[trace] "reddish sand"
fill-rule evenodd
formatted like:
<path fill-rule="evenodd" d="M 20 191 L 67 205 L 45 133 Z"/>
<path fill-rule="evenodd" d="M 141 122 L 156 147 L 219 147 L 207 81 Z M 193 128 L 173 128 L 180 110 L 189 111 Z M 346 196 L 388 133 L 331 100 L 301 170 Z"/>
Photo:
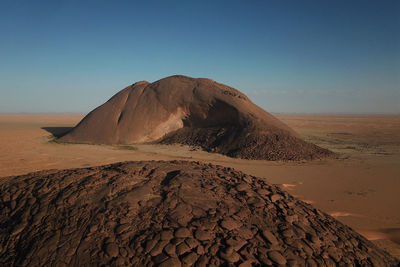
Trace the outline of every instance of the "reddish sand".
<path fill-rule="evenodd" d="M 73 144 L 69 145 L 48 142 L 53 138 L 48 131 L 56 132 L 64 129 L 58 127 L 72 127 L 82 119 L 83 115 L 0 115 L 0 176 L 16 175 L 44 169 L 60 169 L 92 166 L 128 160 L 170 160 L 177 159 L 196 160 L 229 166 L 256 176 L 264 177 L 270 182 L 281 185 L 292 194 L 297 196 L 330 214 L 388 250 L 394 255 L 400 256 L 400 247 L 393 242 L 399 243 L 400 215 L 397 203 L 400 203 L 400 183 L 399 178 L 400 164 L 400 116 L 309 115 L 290 115 L 274 114 L 291 127 L 307 140 L 338 153 L 341 158 L 310 162 L 271 162 L 234 159 L 217 154 L 193 150 L 187 147 L 178 145 L 172 146 L 160 145 L 116 146 Z M 47 131 L 40 127 L 53 127 Z"/>

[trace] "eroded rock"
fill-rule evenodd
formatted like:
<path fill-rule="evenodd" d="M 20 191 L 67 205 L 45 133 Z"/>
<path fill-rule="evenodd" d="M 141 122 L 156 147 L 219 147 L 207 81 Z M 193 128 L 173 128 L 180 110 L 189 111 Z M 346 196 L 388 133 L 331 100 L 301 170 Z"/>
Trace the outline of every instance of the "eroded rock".
<path fill-rule="evenodd" d="M 331 217 L 294 198 L 277 187 L 269 184 L 262 180 L 224 167 L 185 161 L 152 162 L 129 162 L 89 168 L 58 171 L 45 171 L 14 177 L 4 177 L 0 181 L 0 266 L 102 266 L 219 266 L 223 265 L 254 266 L 274 265 L 293 266 L 396 266 L 398 261 L 352 230 Z M 280 196 L 278 201 L 270 194 Z M 259 201 L 266 205 L 258 205 Z"/>

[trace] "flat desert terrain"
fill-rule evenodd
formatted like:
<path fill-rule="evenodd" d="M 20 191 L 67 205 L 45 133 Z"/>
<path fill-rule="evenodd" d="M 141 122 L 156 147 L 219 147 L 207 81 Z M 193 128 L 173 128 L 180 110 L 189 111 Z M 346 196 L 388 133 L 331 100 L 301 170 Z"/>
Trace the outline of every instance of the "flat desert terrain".
<path fill-rule="evenodd" d="M 338 153 L 336 158 L 316 161 L 286 162 L 273 162 L 257 160 L 247 160 L 235 159 L 179 145 L 143 145 L 119 146 L 72 144 L 65 144 L 54 141 L 54 137 L 71 128 L 83 118 L 84 114 L 2 114 L 0 118 L 0 177 L 23 174 L 44 169 L 59 169 L 85 167 L 124 161 L 139 160 L 193 160 L 212 163 L 230 167 L 264 178 L 270 182 L 280 186 L 295 196 L 310 203 L 348 225 L 395 256 L 400 257 L 400 115 L 314 115 L 292 114 L 274 114 L 281 120 L 291 127 L 306 140 Z"/>

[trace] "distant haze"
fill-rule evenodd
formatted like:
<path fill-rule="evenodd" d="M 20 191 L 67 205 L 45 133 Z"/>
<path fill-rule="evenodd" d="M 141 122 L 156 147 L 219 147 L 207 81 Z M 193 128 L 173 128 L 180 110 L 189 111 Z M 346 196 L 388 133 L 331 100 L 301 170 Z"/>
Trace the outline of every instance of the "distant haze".
<path fill-rule="evenodd" d="M 104 102 L 124 87 L 140 80 L 154 81 L 170 75 L 179 74 L 195 77 L 206 77 L 239 89 L 257 104 L 271 112 L 350 113 L 400 113 L 400 1 L 184 1 L 115 1 L 7 1 L 0 1 L 0 113 L 37 112 L 87 112 Z"/>

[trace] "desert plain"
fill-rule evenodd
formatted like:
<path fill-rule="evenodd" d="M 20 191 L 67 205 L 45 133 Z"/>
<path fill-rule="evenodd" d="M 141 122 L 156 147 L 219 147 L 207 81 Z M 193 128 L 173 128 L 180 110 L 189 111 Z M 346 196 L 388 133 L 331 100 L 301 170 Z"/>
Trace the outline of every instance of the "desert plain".
<path fill-rule="evenodd" d="M 149 160 L 185 160 L 216 164 L 236 169 L 265 179 L 271 183 L 276 184 L 293 195 L 324 211 L 352 228 L 399 259 L 400 256 L 400 115 L 292 114 L 273 114 L 293 129 L 305 140 L 335 152 L 337 156 L 328 159 L 309 161 L 272 161 L 236 159 L 190 147 L 179 145 L 144 144 L 140 145 L 106 145 L 68 144 L 57 142 L 55 138 L 72 128 L 83 118 L 85 114 L 1 114 L 0 119 L 0 177 L 13 176 L 46 169 L 61 169 L 87 167 L 124 161 Z"/>

